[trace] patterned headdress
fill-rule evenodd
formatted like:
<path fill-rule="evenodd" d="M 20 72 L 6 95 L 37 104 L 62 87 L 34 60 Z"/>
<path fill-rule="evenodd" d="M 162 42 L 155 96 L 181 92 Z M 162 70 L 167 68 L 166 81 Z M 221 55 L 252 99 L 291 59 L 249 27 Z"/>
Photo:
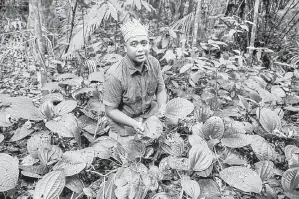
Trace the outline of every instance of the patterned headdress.
<path fill-rule="evenodd" d="M 133 20 L 126 23 L 122 26 L 121 27 L 120 29 L 123 35 L 125 42 L 127 42 L 131 37 L 138 36 L 148 36 L 148 27 L 145 26 L 140 23 L 135 19 L 133 19 Z"/>

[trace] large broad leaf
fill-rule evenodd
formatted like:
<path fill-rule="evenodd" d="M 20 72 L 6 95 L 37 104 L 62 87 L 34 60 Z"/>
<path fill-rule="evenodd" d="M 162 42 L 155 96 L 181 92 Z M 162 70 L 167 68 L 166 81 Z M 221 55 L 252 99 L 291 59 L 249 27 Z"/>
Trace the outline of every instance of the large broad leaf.
<path fill-rule="evenodd" d="M 194 64 L 192 63 L 188 63 L 186 64 L 181 68 L 179 72 L 182 73 L 183 73 L 190 69 Z"/>
<path fill-rule="evenodd" d="M 219 186 L 214 180 L 210 179 L 202 179 L 198 180 L 198 183 L 201 189 L 200 189 L 201 191 L 200 196 L 203 197 L 209 198 L 218 197 L 221 195 Z"/>
<path fill-rule="evenodd" d="M 41 89 L 42 90 L 52 91 L 55 90 L 60 90 L 60 88 L 58 84 L 58 82 L 52 82 L 48 83 L 45 83 Z"/>
<path fill-rule="evenodd" d="M 57 106 L 54 107 L 54 114 L 59 116 L 60 115 L 68 114 L 69 113 L 75 109 L 77 105 L 77 101 L 71 100 L 68 100 L 60 102 Z"/>
<path fill-rule="evenodd" d="M 0 192 L 8 191 L 9 190 L 15 188 L 15 187 L 17 184 L 19 176 L 19 171 L 18 162 L 16 159 L 9 155 L 4 153 L 0 153 L 0 174 L 1 172 L 0 179 Z"/>
<path fill-rule="evenodd" d="M 93 147 L 95 151 L 95 155 L 100 158 L 105 159 L 109 159 L 113 154 L 113 148 L 119 144 L 118 141 L 117 141 L 111 137 L 106 136 L 102 136 L 95 140 L 94 143 L 92 143 L 91 147 Z"/>
<path fill-rule="evenodd" d="M 12 125 L 14 124 L 9 121 L 9 119 L 10 115 L 8 113 L 4 112 L 0 112 L 0 127 L 8 127 Z"/>
<path fill-rule="evenodd" d="M 54 115 L 54 107 L 53 103 L 49 100 L 47 100 L 43 102 L 39 108 L 41 112 L 45 117 L 47 120 L 51 120 Z"/>
<path fill-rule="evenodd" d="M 194 109 L 194 105 L 189 101 L 183 98 L 176 98 L 171 100 L 167 103 L 167 104 L 165 113 L 166 117 L 171 118 L 183 118 L 190 114 L 193 110 Z"/>
<path fill-rule="evenodd" d="M 52 93 L 45 95 L 42 100 L 42 104 L 43 103 L 46 101 L 48 101 L 52 103 L 56 102 L 60 102 L 64 100 L 64 96 L 62 94 L 58 93 Z"/>
<path fill-rule="evenodd" d="M 87 167 L 90 167 L 91 166 L 93 161 L 95 157 L 95 149 L 92 147 L 86 147 L 86 148 L 76 151 L 81 154 L 79 155 L 83 158 L 87 165 Z"/>
<path fill-rule="evenodd" d="M 175 198 L 175 196 L 165 192 L 160 192 L 156 194 L 150 199 L 170 199 Z"/>
<path fill-rule="evenodd" d="M 256 163 L 255 162 L 255 167 L 256 171 L 260 176 L 263 181 L 267 180 L 273 176 L 274 174 L 274 163 L 270 161 L 261 161 Z"/>
<path fill-rule="evenodd" d="M 40 159 L 36 159 L 31 156 L 32 155 L 28 155 L 25 157 L 24 158 L 21 163 L 21 166 L 31 166 L 40 161 L 38 160 Z"/>
<path fill-rule="evenodd" d="M 152 138 L 153 139 L 157 139 L 162 134 L 163 130 L 163 125 L 161 121 L 155 116 L 151 116 L 150 118 L 146 119 L 144 123 L 143 122 L 144 131 L 143 135 L 146 137 Z"/>
<path fill-rule="evenodd" d="M 81 179 L 76 175 L 74 176 L 66 177 L 66 182 L 65 186 L 71 190 L 72 191 L 76 193 L 81 193 L 83 191 L 84 185 Z"/>
<path fill-rule="evenodd" d="M 187 195 L 191 196 L 192 199 L 197 199 L 200 194 L 200 190 L 201 190 L 199 185 L 195 180 L 191 180 L 190 177 L 186 176 L 183 176 L 181 179 L 182 190 L 186 192 L 187 194 Z"/>
<path fill-rule="evenodd" d="M 87 164 L 86 160 L 82 157 L 81 152 L 75 151 L 66 151 L 62 156 L 61 160 L 54 165 L 53 170 L 62 170 L 65 174 L 65 176 L 71 176 L 80 173 L 87 165 Z"/>
<path fill-rule="evenodd" d="M 116 176 L 114 184 L 116 185 L 115 194 L 118 199 L 123 198 L 138 198 L 143 199 L 143 197 L 140 197 L 140 191 L 143 196 L 147 192 L 141 178 L 140 174 L 135 170 L 128 168 L 126 168 L 122 171 L 124 172 L 119 173 L 119 176 Z"/>
<path fill-rule="evenodd" d="M 58 80 L 71 79 L 79 77 L 78 76 L 72 73 L 66 73 L 62 74 L 58 76 Z"/>
<path fill-rule="evenodd" d="M 219 173 L 221 178 L 227 183 L 232 186 L 243 191 L 248 192 L 260 193 L 262 189 L 262 181 L 260 177 L 257 173 L 246 167 L 236 166 L 232 166 L 234 167 L 230 167 L 223 170 Z"/>
<path fill-rule="evenodd" d="M 192 127 L 192 133 L 193 135 L 197 135 L 203 138 L 204 138 L 203 132 L 202 131 L 203 123 L 197 123 L 193 126 Z"/>
<path fill-rule="evenodd" d="M 25 123 L 23 126 L 19 128 L 15 131 L 13 136 L 11 137 L 10 141 L 12 142 L 20 140 L 31 134 L 33 131 L 33 129 L 29 129 L 27 125 Z"/>
<path fill-rule="evenodd" d="M 47 145 L 47 146 L 39 148 L 38 158 L 39 158 L 42 164 L 43 165 L 45 166 L 50 165 L 56 162 L 61 159 L 63 152 L 61 148 L 55 145 Z"/>
<path fill-rule="evenodd" d="M 80 95 L 81 96 L 83 94 L 93 93 L 94 92 L 98 90 L 96 88 L 92 88 L 84 87 L 85 88 L 80 88 L 76 90 L 72 93 L 72 97 L 75 99 L 78 99 Z"/>
<path fill-rule="evenodd" d="M 246 135 L 245 132 L 247 132 L 243 129 L 240 129 L 236 127 L 228 127 L 225 132 L 223 138 L 221 139 L 221 143 L 225 146 L 233 148 L 240 148 L 245 146 L 251 144 L 253 137 L 250 135 Z"/>
<path fill-rule="evenodd" d="M 298 154 L 299 154 L 299 147 L 298 147 L 294 145 L 287 145 L 284 150 L 286 158 L 287 161 L 291 160 L 293 156 L 293 155 Z"/>
<path fill-rule="evenodd" d="M 27 141 L 27 150 L 30 155 L 34 158 L 38 158 L 39 148 L 46 147 L 44 146 L 50 145 L 51 141 L 51 136 L 48 131 L 39 131 L 41 132 L 34 133 Z"/>
<path fill-rule="evenodd" d="M 247 161 L 240 157 L 242 156 L 234 152 L 230 152 L 225 159 L 223 163 L 231 165 L 246 165 L 247 163 Z"/>
<path fill-rule="evenodd" d="M 116 187 L 114 184 L 115 180 L 115 176 L 116 178 L 118 171 L 115 175 L 115 173 L 110 174 L 107 181 L 106 182 L 104 178 L 104 182 L 100 185 L 100 189 L 99 190 L 97 193 L 97 195 L 96 199 L 116 199 L 115 193 L 114 191 Z M 118 170 L 122 170 L 122 167 L 121 169 Z"/>
<path fill-rule="evenodd" d="M 256 135 L 252 143 L 251 142 L 251 146 L 258 159 L 261 161 L 266 160 L 272 160 L 272 161 L 276 159 L 278 155 L 274 148 L 265 140 L 263 139 L 257 138 L 257 136 Z"/>
<path fill-rule="evenodd" d="M 298 192 L 297 188 L 299 181 L 299 167 L 295 167 L 295 168 L 288 169 L 288 170 L 284 172 L 281 179 L 281 183 L 283 188 L 285 192 L 289 192 L 296 195 L 299 195 L 299 190 Z"/>
<path fill-rule="evenodd" d="M 100 126 L 97 122 L 97 121 L 92 119 L 89 117 L 85 115 L 83 115 L 78 118 L 78 124 L 79 128 L 80 128 L 86 131 L 90 134 L 95 134 L 100 135 L 104 133 L 106 132 L 104 131 L 103 130 L 104 124 L 102 127 L 98 127 Z"/>
<path fill-rule="evenodd" d="M 41 178 L 41 175 L 44 175 L 49 172 L 48 171 L 47 167 L 44 167 L 43 165 L 37 164 L 39 165 L 25 166 L 20 166 L 20 169 L 24 170 L 22 172 L 23 175 L 35 178 Z"/>
<path fill-rule="evenodd" d="M 197 144 L 199 144 L 206 143 L 206 142 L 203 138 L 198 135 L 194 134 L 190 135 L 189 134 L 188 140 L 191 146 L 193 146 Z"/>
<path fill-rule="evenodd" d="M 7 109 L 7 112 L 13 116 L 15 118 L 20 118 L 30 120 L 39 121 L 44 119 L 44 117 L 38 108 L 34 106 L 32 101 L 30 98 L 24 97 L 14 97 L 16 98 L 12 98 L 11 107 Z"/>
<path fill-rule="evenodd" d="M 98 115 L 102 113 L 105 112 L 105 108 L 104 104 L 97 99 L 91 98 L 87 103 L 86 108 L 85 106 L 85 110 L 91 112 L 95 112 L 97 116 Z"/>
<path fill-rule="evenodd" d="M 177 132 L 173 134 L 169 134 L 169 135 L 165 137 L 161 137 L 161 139 L 159 139 L 160 144 L 163 150 L 167 153 L 174 156 L 178 156 L 178 157 L 182 155 L 184 151 L 184 141 Z"/>
<path fill-rule="evenodd" d="M 210 117 L 204 124 L 202 128 L 202 132 L 203 132 L 205 138 L 208 139 L 219 139 L 223 136 L 224 132 L 224 125 L 223 121 L 220 117 L 216 116 L 212 116 L 214 117 Z"/>
<path fill-rule="evenodd" d="M 173 169 L 180 170 L 189 170 L 189 159 L 187 158 L 179 158 L 174 156 L 170 156 L 167 158 L 167 162 L 169 166 Z"/>
<path fill-rule="evenodd" d="M 202 171 L 206 169 L 211 165 L 214 158 L 213 154 L 208 147 L 207 144 L 201 143 L 203 144 L 197 144 L 193 146 L 192 147 L 189 152 L 189 169 L 195 171 Z"/>
<path fill-rule="evenodd" d="M 168 157 L 167 157 L 165 158 L 164 158 L 160 161 L 159 166 L 159 170 L 161 171 L 162 175 L 162 179 L 167 180 L 173 179 L 172 178 L 173 176 L 171 167 L 168 164 Z"/>
<path fill-rule="evenodd" d="M 123 144 L 123 146 L 126 152 L 127 158 L 131 161 L 136 159 L 137 158 L 143 157 L 143 156 L 145 153 L 145 145 L 140 141 L 134 140 L 130 140 Z"/>
<path fill-rule="evenodd" d="M 90 81 L 94 81 L 98 82 L 103 83 L 105 79 L 104 76 L 104 71 L 99 71 L 91 73 L 90 73 L 88 77 L 89 81 L 92 82 Z"/>
<path fill-rule="evenodd" d="M 82 82 L 83 82 L 83 78 L 81 77 L 77 77 L 75 78 L 66 80 L 58 83 L 58 84 L 60 87 L 64 87 L 68 85 L 69 86 L 81 86 Z"/>
<path fill-rule="evenodd" d="M 281 121 L 279 117 L 276 112 L 275 112 L 270 109 L 266 108 L 262 108 L 261 110 L 258 108 L 256 113 L 257 117 L 258 118 L 260 123 L 265 130 L 269 133 L 274 133 L 272 132 L 276 129 L 280 129 L 281 127 Z"/>
<path fill-rule="evenodd" d="M 273 199 L 277 199 L 278 197 L 276 192 L 269 184 L 265 184 L 265 192 L 267 196 L 267 198 Z M 290 197 L 290 198 L 295 199 L 295 198 Z"/>
<path fill-rule="evenodd" d="M 211 163 L 210 167 L 209 167 L 206 169 L 202 171 L 196 172 L 196 175 L 199 176 L 206 178 L 207 177 L 211 175 L 212 173 L 212 171 L 214 167 L 213 163 L 212 165 Z"/>
<path fill-rule="evenodd" d="M 70 114 L 64 114 L 59 121 L 55 121 L 53 120 L 46 123 L 46 127 L 52 131 L 59 134 L 59 136 L 64 137 L 74 137 L 74 132 L 75 134 L 78 129 L 78 123 L 77 119 L 74 115 Z"/>
<path fill-rule="evenodd" d="M 35 188 L 34 192 L 33 199 L 42 199 L 40 198 L 47 199 L 53 199 L 59 197 L 60 193 L 61 193 L 65 185 L 65 177 L 63 172 L 61 171 L 52 171 L 44 176 L 43 178 L 39 180 Z"/>

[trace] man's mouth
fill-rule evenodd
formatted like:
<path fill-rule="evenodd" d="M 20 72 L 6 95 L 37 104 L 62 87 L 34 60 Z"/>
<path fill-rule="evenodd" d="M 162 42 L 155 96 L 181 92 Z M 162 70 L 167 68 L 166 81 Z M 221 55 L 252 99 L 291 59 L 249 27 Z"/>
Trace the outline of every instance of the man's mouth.
<path fill-rule="evenodd" d="M 145 55 L 138 55 L 135 57 L 140 58 L 144 58 Z"/>

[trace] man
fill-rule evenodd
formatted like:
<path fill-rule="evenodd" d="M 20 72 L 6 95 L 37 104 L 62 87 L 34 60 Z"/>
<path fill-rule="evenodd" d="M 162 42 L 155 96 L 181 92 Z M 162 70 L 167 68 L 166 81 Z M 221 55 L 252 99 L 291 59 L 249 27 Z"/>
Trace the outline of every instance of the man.
<path fill-rule="evenodd" d="M 103 101 L 108 118 L 108 122 L 110 126 L 110 136 L 114 137 L 122 142 L 133 139 L 136 133 L 142 134 L 144 130 L 142 123 L 145 119 L 159 112 L 164 112 L 167 100 L 167 96 L 160 66 L 159 61 L 150 55 L 149 54 L 149 41 L 147 28 L 141 24 L 136 20 L 128 22 L 121 27 L 121 31 L 125 41 L 125 48 L 126 56 L 118 63 L 110 67 L 104 86 L 104 92 Z M 155 95 L 157 101 L 155 103 Z"/>

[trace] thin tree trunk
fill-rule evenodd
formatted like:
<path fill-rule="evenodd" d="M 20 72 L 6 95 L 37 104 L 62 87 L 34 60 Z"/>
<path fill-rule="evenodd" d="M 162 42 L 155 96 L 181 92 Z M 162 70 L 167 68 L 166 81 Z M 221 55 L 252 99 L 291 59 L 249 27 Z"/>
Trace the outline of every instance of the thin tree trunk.
<path fill-rule="evenodd" d="M 179 11 L 182 3 L 182 0 L 176 0 L 174 4 L 175 11 L 174 16 L 174 21 L 177 21 L 179 19 L 180 15 Z"/>
<path fill-rule="evenodd" d="M 71 23 L 71 27 L 69 35 L 68 42 L 69 44 L 71 41 L 71 39 L 73 35 L 73 30 L 75 25 L 74 21 L 75 23 L 75 18 L 77 7 L 77 0 L 75 2 L 74 8 L 72 8 L 72 16 Z M 68 44 L 65 50 L 65 53 L 67 53 L 69 49 L 70 45 Z"/>
<path fill-rule="evenodd" d="M 253 60 L 252 54 L 253 56 L 253 51 L 255 39 L 257 27 L 257 21 L 258 17 L 259 7 L 260 0 L 255 0 L 254 10 L 254 14 L 253 21 L 254 25 L 252 26 L 251 35 L 250 42 L 250 46 L 251 48 L 249 50 L 250 59 L 250 63 L 252 63 L 252 58 Z"/>
<path fill-rule="evenodd" d="M 197 4 L 196 13 L 194 19 L 193 34 L 192 44 L 192 48 L 194 48 L 196 46 L 197 38 L 199 24 L 201 23 L 201 10 L 202 0 L 198 0 Z M 194 51 L 195 53 L 194 49 L 192 52 L 192 56 L 194 56 Z"/>
<path fill-rule="evenodd" d="M 185 12 L 185 8 L 186 0 L 181 0 L 181 5 L 179 9 L 179 14 L 180 12 L 179 16 L 179 19 L 183 18 Z"/>
<path fill-rule="evenodd" d="M 34 17 L 34 32 L 36 40 L 36 45 L 34 45 L 34 46 L 36 53 L 36 59 L 40 68 L 40 72 L 38 75 L 41 77 L 37 78 L 41 81 L 39 83 L 41 88 L 47 81 L 47 74 L 45 62 L 45 47 L 43 43 L 42 32 L 42 17 L 40 12 L 41 8 L 41 4 L 39 0 L 32 0 L 33 7 L 32 5 L 33 12 L 35 12 L 36 13 Z"/>
<path fill-rule="evenodd" d="M 243 20 L 247 20 L 247 16 L 249 8 L 248 7 L 248 0 L 245 0 L 244 3 L 245 4 L 244 11 L 242 18 Z"/>
<path fill-rule="evenodd" d="M 192 12 L 193 10 L 194 0 L 189 0 L 188 13 L 188 14 Z"/>

